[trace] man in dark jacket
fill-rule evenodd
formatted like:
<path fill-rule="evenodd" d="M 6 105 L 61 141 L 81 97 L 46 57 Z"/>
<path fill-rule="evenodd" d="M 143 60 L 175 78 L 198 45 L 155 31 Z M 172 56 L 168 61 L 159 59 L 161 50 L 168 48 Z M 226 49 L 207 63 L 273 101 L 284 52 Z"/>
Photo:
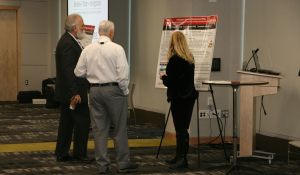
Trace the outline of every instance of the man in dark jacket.
<path fill-rule="evenodd" d="M 71 161 L 70 160 L 82 162 L 91 162 L 92 160 L 87 157 L 87 144 L 89 131 L 90 121 L 87 93 L 89 86 L 88 81 L 84 78 L 77 78 L 74 74 L 74 70 L 83 48 L 77 39 L 81 39 L 85 37 L 84 24 L 82 17 L 76 14 L 73 14 L 68 16 L 65 22 L 65 27 L 66 31 L 59 40 L 56 50 L 56 75 L 55 100 L 61 102 L 61 116 L 59 126 L 55 155 L 57 156 L 57 162 Z M 74 130 L 74 137 L 73 158 L 68 154 L 72 140 L 73 128 Z M 70 102 L 73 101 L 77 104 L 75 109 L 70 109 Z"/>

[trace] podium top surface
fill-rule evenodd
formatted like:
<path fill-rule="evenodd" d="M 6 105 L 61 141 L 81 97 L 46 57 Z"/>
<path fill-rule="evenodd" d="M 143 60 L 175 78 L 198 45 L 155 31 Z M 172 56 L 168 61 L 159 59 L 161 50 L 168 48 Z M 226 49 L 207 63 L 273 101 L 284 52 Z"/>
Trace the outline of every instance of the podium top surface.
<path fill-rule="evenodd" d="M 270 77 L 273 78 L 277 78 L 281 79 L 284 78 L 285 75 L 281 74 L 279 75 L 275 75 L 263 73 L 254 72 L 239 70 L 237 70 L 237 73 L 246 74 L 260 76 Z"/>
<path fill-rule="evenodd" d="M 247 81 L 205 81 L 201 83 L 203 84 L 218 85 L 238 85 L 236 86 L 245 85 L 264 85 L 269 83 L 270 82 L 260 81 L 253 82 Z"/>

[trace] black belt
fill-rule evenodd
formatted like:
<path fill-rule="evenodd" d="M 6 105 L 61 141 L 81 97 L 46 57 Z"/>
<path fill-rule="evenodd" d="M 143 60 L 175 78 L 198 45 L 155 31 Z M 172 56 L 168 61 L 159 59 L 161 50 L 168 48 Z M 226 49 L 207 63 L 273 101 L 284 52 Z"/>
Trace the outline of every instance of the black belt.
<path fill-rule="evenodd" d="M 95 87 L 108 86 L 118 86 L 118 83 L 105 83 L 103 84 L 91 84 L 91 87 Z"/>

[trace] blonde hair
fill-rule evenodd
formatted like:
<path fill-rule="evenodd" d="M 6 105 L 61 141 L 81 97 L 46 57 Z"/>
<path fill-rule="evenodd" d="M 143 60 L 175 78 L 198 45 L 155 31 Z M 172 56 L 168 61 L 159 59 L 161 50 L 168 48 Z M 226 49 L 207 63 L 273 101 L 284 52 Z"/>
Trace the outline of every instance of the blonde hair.
<path fill-rule="evenodd" d="M 185 36 L 179 31 L 175 31 L 171 36 L 169 44 L 169 48 L 167 56 L 169 61 L 170 58 L 175 54 L 176 54 L 181 57 L 185 60 L 192 64 L 194 63 L 194 59 L 193 55 L 190 50 L 187 44 L 187 42 Z"/>

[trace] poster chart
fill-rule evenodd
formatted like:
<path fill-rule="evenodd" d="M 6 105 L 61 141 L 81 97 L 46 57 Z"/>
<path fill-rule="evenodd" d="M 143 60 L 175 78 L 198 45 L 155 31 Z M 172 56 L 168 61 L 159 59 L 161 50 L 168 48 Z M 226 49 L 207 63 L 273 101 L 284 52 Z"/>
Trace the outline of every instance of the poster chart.
<path fill-rule="evenodd" d="M 91 32 L 87 33 L 88 38 L 82 39 L 84 40 L 79 40 L 83 45 L 84 47 L 91 43 L 96 41 L 99 39 L 98 28 L 100 22 L 104 20 L 108 20 L 108 0 L 68 0 L 68 15 L 76 13 L 77 14 L 81 15 L 84 21 L 85 27 L 87 26 L 95 28 L 93 32 L 92 30 L 92 36 L 91 34 L 90 36 Z M 91 41 L 89 40 L 92 39 Z"/>
<path fill-rule="evenodd" d="M 156 81 L 155 88 L 166 88 L 160 79 L 159 73 L 166 73 L 166 68 L 168 61 L 167 56 L 170 38 L 173 32 L 178 31 L 182 32 L 185 36 L 188 44 L 191 51 L 194 56 L 195 62 L 195 66 L 194 81 L 196 90 L 201 91 L 208 91 L 208 85 L 202 85 L 202 82 L 209 80 L 210 77 L 213 54 L 215 43 L 215 39 L 217 27 L 218 15 L 211 16 L 190 17 L 170 18 L 164 18 L 164 24 L 162 34 L 156 74 Z"/>
<path fill-rule="evenodd" d="M 84 48 L 88 45 L 92 43 L 94 36 L 94 34 L 95 26 L 89 25 L 84 25 L 84 27 L 86 35 L 83 39 L 80 40 L 78 39 L 81 43 Z"/>

